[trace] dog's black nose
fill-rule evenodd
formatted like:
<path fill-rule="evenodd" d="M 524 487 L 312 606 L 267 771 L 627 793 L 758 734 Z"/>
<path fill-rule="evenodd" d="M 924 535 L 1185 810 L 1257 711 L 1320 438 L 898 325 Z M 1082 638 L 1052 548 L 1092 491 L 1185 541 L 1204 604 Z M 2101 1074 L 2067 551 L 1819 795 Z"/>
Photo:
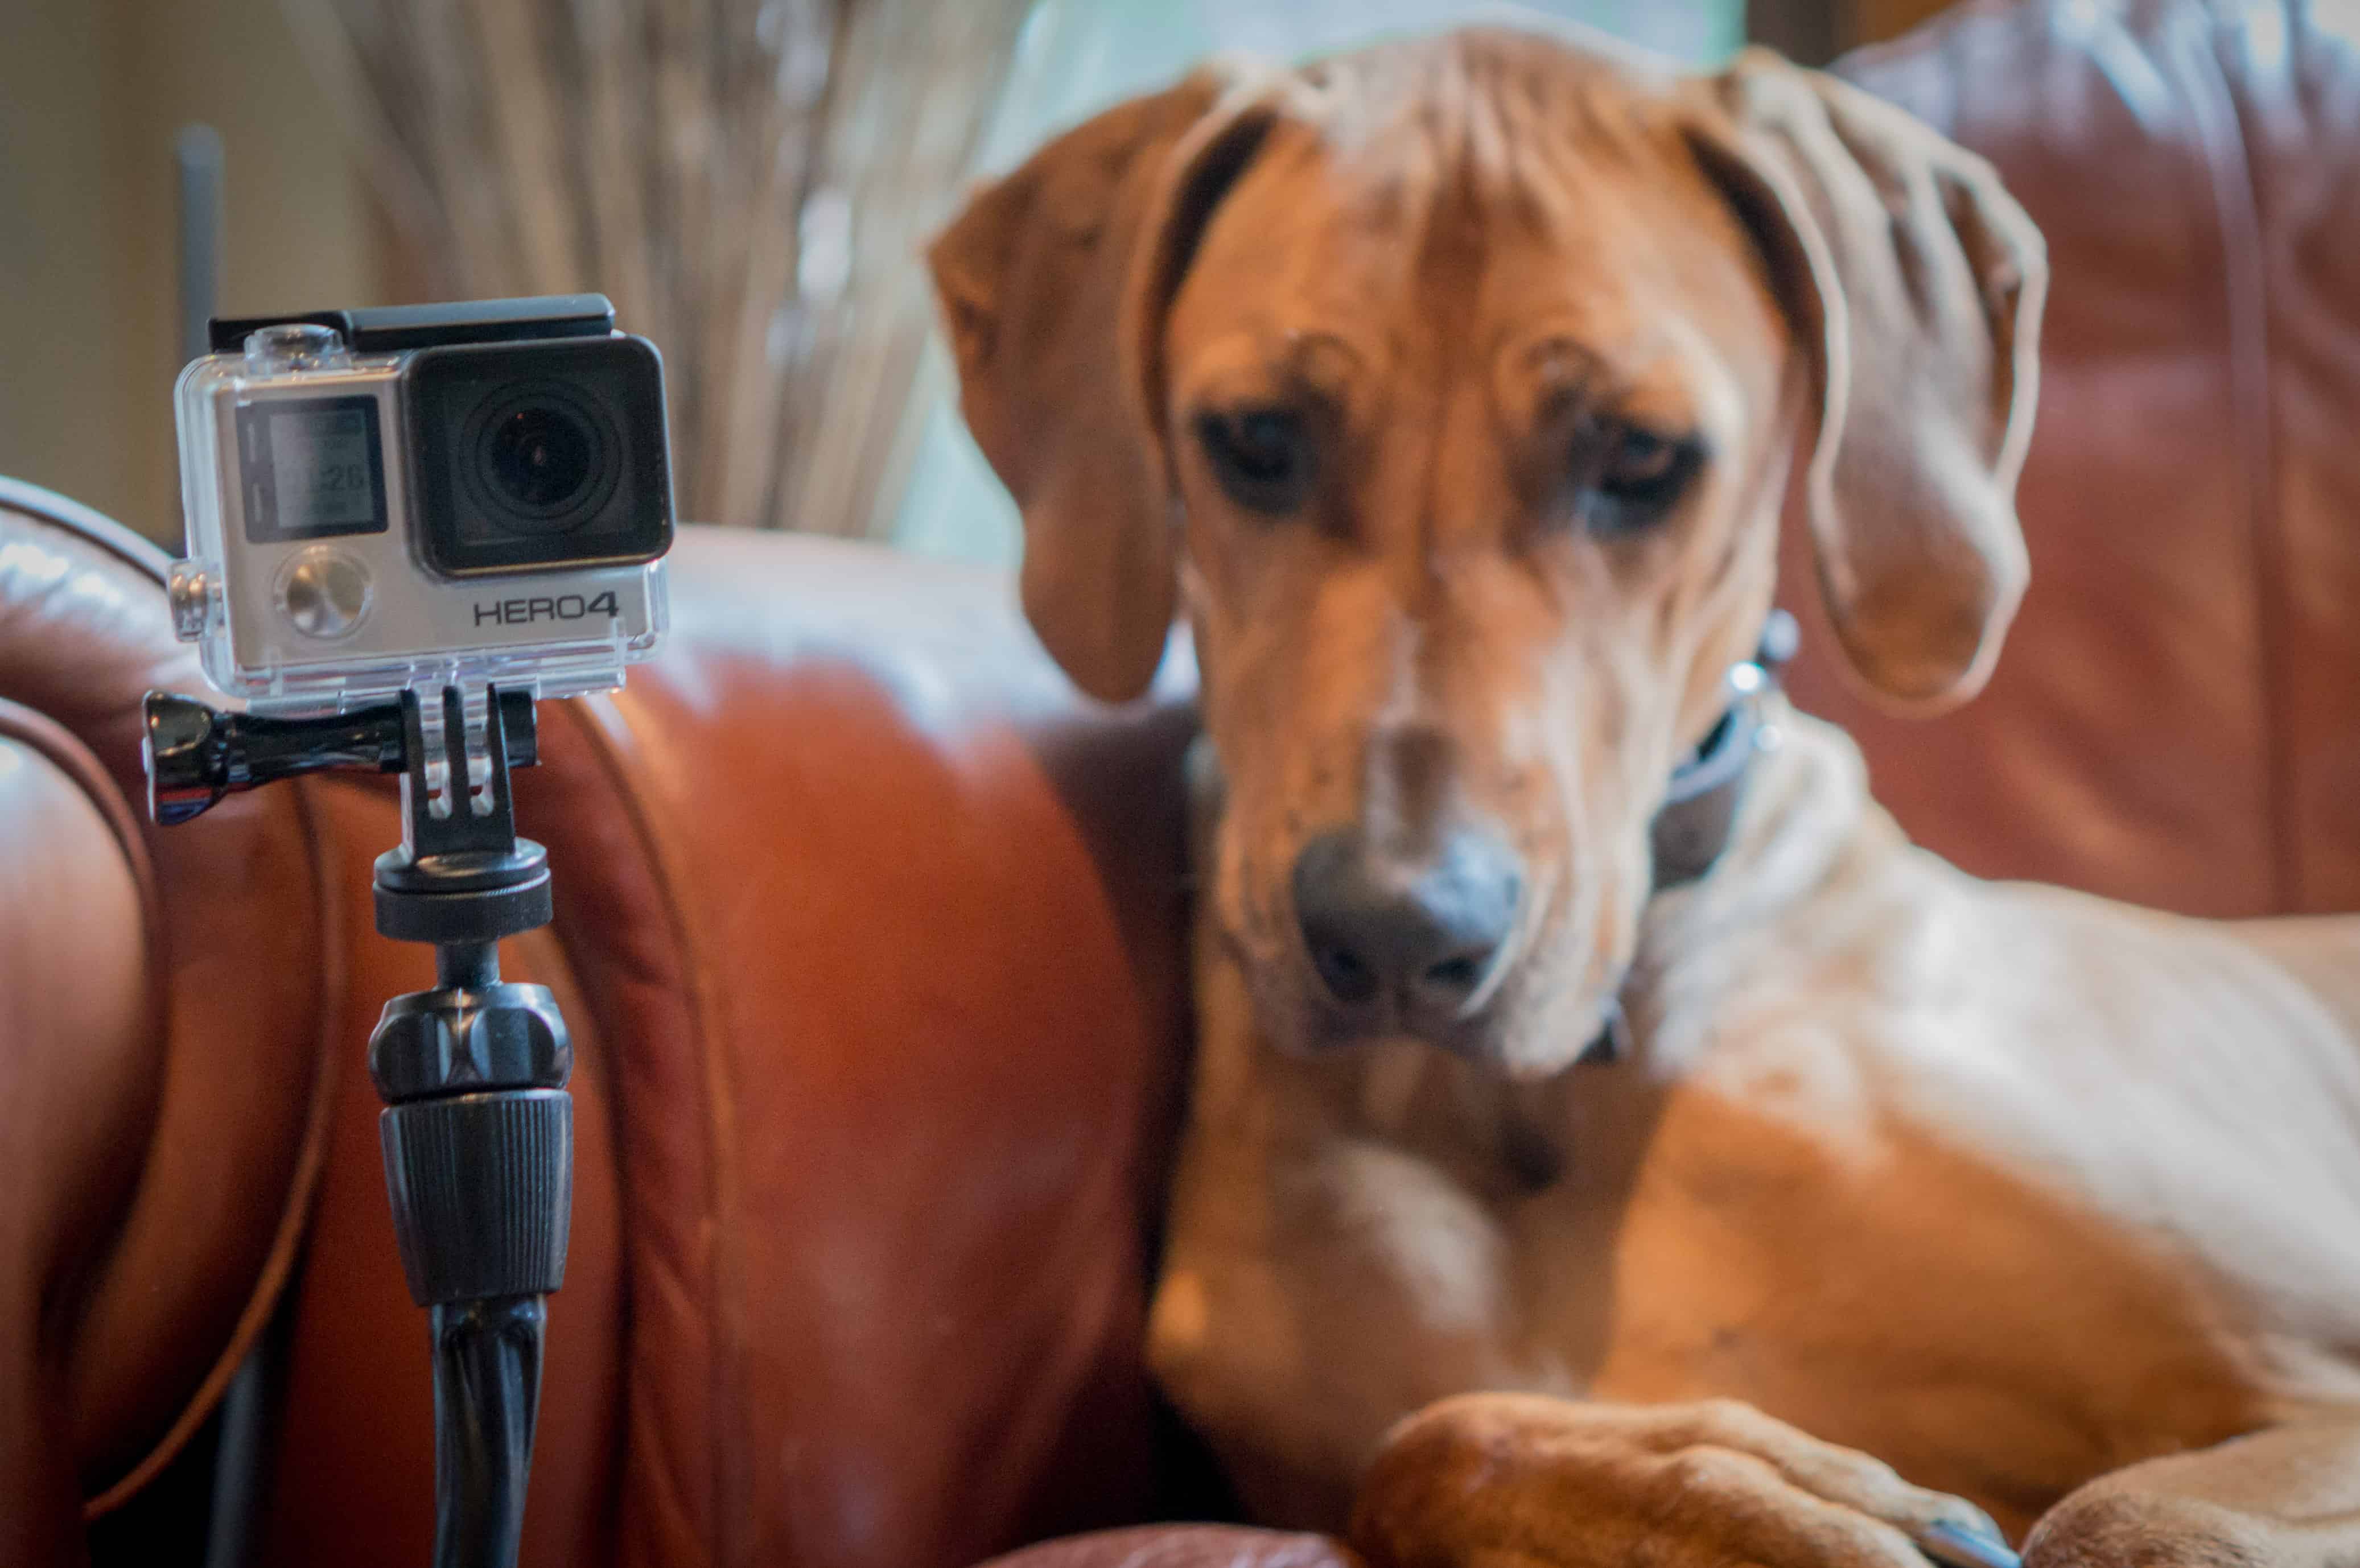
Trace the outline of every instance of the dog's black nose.
<path fill-rule="evenodd" d="M 1513 851 L 1494 836 L 1470 828 L 1450 833 L 1431 854 L 1412 860 L 1388 854 L 1349 828 L 1323 833 L 1303 847 L 1292 873 L 1292 889 L 1296 914 L 1309 955 L 1328 992 L 1345 1005 L 1366 1004 L 1390 989 L 1412 1016 L 1457 1018 L 1482 983 L 1513 930 L 1521 890 L 1521 866 Z"/>

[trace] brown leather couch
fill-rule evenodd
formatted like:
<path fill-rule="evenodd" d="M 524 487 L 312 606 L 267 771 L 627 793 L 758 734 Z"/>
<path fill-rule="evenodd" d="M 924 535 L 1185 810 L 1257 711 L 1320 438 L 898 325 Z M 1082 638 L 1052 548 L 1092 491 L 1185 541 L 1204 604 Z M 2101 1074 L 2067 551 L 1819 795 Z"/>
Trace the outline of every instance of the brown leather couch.
<path fill-rule="evenodd" d="M 1152 1397 L 1139 1345 L 1188 1031 L 1177 762 L 1191 728 L 1184 672 L 1120 713 L 1075 698 L 1020 625 L 1006 580 L 811 539 L 691 529 L 675 557 L 676 645 L 617 698 L 554 706 L 519 807 L 557 866 L 558 922 L 510 947 L 508 972 L 556 986 L 577 1037 L 578 1179 L 571 1270 L 554 1303 L 527 1562 L 742 1568 L 946 1568 L 1090 1527 L 1222 1514 L 1218 1480 Z M 428 1559 L 431 1460 L 423 1321 L 402 1290 L 381 1183 L 363 1045 L 382 997 L 427 983 L 427 955 L 374 936 L 368 860 L 399 835 L 378 779 L 320 779 L 239 799 L 170 833 L 145 823 L 137 749 L 140 693 L 199 681 L 167 626 L 156 552 L 53 496 L 0 490 L 0 1563 L 189 1563 L 246 1514 L 212 1497 L 214 1451 L 261 1432 L 250 1562 L 413 1566 Z M 1856 726 L 1881 792 L 1925 840 L 1978 871 L 2043 876 L 2192 911 L 2239 913 L 2359 905 L 2359 539 L 2341 511 L 2360 499 L 2360 206 L 2350 201 L 2360 68 L 2297 6 L 2080 1 L 1972 8 L 1846 68 L 1997 160 L 2049 234 L 2056 272 L 2043 413 L 2023 492 L 2036 584 L 1990 695 L 1940 724 L 1902 727 L 1858 707 L 1816 643 L 1794 678 L 1808 704 Z M 1039 1549 L 1026 1568 L 1335 1567 L 1341 1549 L 1303 1537 L 1153 1527 Z"/>

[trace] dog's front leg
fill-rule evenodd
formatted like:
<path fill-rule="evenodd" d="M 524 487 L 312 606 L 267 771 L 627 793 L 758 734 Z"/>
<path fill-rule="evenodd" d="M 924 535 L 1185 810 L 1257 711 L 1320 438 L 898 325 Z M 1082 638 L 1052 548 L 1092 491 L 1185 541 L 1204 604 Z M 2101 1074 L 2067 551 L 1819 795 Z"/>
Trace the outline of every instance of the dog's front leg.
<path fill-rule="evenodd" d="M 2274 1427 L 2206 1449 L 2147 1461 L 2103 1476 L 2072 1492 L 2040 1519 L 2026 1541 L 2026 1568 L 2343 1568 L 2360 1562 L 2360 1412 L 2337 1411 Z"/>
<path fill-rule="evenodd" d="M 1733 1400 L 1646 1406 L 1581 1402 L 1528 1395 L 1480 1394 L 1444 1399 L 1397 1428 L 1365 1479 L 1354 1514 L 1351 1540 L 1373 1568 L 1928 1568 L 1912 1538 L 1935 1527 L 1997 1540 L 1998 1530 L 1972 1503 L 1908 1485 L 1876 1458 L 1822 1442 Z"/>

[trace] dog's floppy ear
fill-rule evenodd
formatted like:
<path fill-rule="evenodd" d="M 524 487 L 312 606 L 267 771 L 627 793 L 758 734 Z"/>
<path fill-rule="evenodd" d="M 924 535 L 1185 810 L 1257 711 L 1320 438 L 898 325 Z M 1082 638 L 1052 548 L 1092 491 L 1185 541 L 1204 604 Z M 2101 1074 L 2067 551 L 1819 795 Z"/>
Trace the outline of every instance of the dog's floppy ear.
<path fill-rule="evenodd" d="M 1139 376 L 1156 361 L 1155 345 L 1125 342 L 1142 331 L 1160 336 L 1162 310 L 1217 194 L 1192 172 L 1213 158 L 1224 183 L 1239 171 L 1215 156 L 1251 128 L 1252 112 L 1236 92 L 1250 68 L 1223 61 L 1199 70 L 1171 89 L 1118 105 L 1049 143 L 1015 171 L 979 191 L 931 247 L 929 257 L 961 377 L 963 413 L 979 447 L 1021 507 L 1025 529 L 1022 601 L 1038 637 L 1079 687 L 1113 702 L 1137 696 L 1152 681 L 1171 627 L 1177 593 L 1175 523 L 1161 441 Z"/>
<path fill-rule="evenodd" d="M 1803 487 L 1827 611 L 1854 670 L 1891 705 L 1930 710 L 1965 700 L 1981 688 L 2025 586 L 2028 568 L 2013 498 L 2032 425 L 2046 262 L 2041 236 L 1988 165 L 1903 113 L 1834 78 L 1797 68 L 1764 50 L 1746 50 L 1725 73 L 1702 81 L 1689 136 L 1708 170 L 1726 190 L 1762 245 L 1781 302 L 1811 363 L 1817 411 Z"/>

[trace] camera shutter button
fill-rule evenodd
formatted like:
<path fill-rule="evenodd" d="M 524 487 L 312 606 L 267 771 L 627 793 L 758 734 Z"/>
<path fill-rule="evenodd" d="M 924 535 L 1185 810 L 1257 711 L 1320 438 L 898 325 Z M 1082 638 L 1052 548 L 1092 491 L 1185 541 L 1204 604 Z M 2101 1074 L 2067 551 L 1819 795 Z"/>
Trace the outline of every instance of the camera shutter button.
<path fill-rule="evenodd" d="M 277 591 L 280 608 L 297 629 L 311 637 L 325 640 L 340 639 L 356 630 L 366 618 L 372 598 L 371 578 L 366 567 L 356 558 L 334 549 L 314 547 L 294 557 L 281 572 Z"/>

